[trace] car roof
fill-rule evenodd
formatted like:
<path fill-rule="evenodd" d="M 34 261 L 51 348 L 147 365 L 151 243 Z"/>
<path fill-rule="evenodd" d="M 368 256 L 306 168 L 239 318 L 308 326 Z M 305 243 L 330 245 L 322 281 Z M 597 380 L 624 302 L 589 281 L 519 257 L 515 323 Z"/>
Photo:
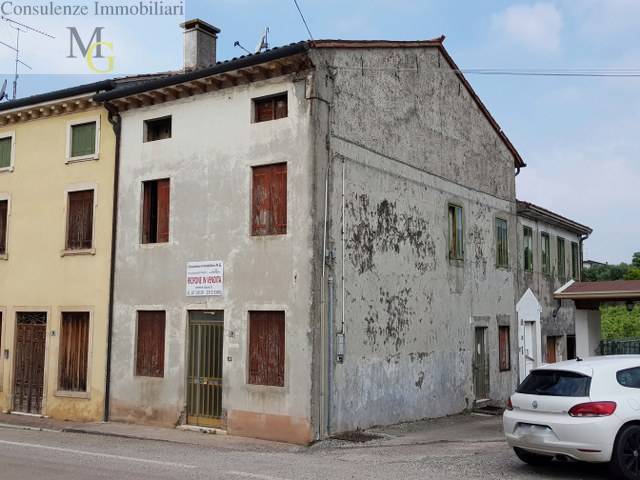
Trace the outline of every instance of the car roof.
<path fill-rule="evenodd" d="M 575 359 L 542 366 L 534 370 L 556 370 L 571 371 L 583 374 L 592 375 L 595 370 L 617 370 L 634 367 L 640 367 L 640 355 L 613 355 L 611 356 L 602 356 L 590 357 L 579 360 Z"/>

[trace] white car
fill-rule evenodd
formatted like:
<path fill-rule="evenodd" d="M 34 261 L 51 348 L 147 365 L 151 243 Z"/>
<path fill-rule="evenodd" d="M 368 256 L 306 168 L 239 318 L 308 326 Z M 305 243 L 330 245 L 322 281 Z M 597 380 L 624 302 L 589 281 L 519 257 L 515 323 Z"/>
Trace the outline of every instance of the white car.
<path fill-rule="evenodd" d="M 504 430 L 507 442 L 522 461 L 534 465 L 544 465 L 555 457 L 588 462 L 610 462 L 610 467 L 615 476 L 626 479 L 640 479 L 640 355 L 623 355 L 586 358 L 551 364 L 531 371 L 508 402 L 503 419 Z"/>

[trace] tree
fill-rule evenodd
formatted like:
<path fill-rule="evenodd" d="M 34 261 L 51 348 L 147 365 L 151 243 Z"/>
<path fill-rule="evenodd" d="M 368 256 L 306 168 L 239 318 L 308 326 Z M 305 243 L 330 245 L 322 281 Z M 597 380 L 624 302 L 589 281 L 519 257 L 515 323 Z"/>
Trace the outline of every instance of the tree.
<path fill-rule="evenodd" d="M 636 252 L 633 254 L 632 261 L 632 266 L 635 268 L 640 268 L 640 252 Z"/>
<path fill-rule="evenodd" d="M 640 280 L 640 268 L 632 267 L 627 272 L 624 276 L 624 280 Z"/>

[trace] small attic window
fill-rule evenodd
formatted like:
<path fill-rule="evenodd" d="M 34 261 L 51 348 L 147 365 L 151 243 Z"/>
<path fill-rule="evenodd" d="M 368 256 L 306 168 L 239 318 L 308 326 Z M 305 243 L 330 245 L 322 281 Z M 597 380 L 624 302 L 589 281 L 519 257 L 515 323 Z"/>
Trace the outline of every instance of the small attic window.
<path fill-rule="evenodd" d="M 269 121 L 288 117 L 288 97 L 287 93 L 283 93 L 276 95 L 267 97 L 257 98 L 253 100 L 254 106 L 254 123 Z"/>
<path fill-rule="evenodd" d="M 170 116 L 160 118 L 147 120 L 144 123 L 144 142 L 150 142 L 172 138 L 172 117 Z"/>

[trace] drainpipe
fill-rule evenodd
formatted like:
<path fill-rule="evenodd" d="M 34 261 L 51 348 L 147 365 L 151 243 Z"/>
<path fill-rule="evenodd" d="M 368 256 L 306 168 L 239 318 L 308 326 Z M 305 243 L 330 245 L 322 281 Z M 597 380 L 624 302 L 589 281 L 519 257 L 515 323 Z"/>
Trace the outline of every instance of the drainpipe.
<path fill-rule="evenodd" d="M 327 436 L 330 436 L 331 432 L 332 395 L 333 388 L 333 370 L 334 364 L 333 360 L 334 340 L 334 336 L 333 332 L 334 328 L 334 279 L 331 273 L 328 278 L 328 303 L 327 307 L 328 329 L 328 383 L 327 391 L 328 403 L 326 416 L 327 418 Z"/>
<path fill-rule="evenodd" d="M 580 235 L 579 246 L 579 266 L 580 275 L 578 280 L 583 282 L 583 265 L 584 261 L 583 246 L 584 241 L 588 239 L 590 235 L 591 234 Z"/>
<path fill-rule="evenodd" d="M 114 286 L 115 280 L 116 246 L 118 199 L 120 163 L 121 127 L 121 117 L 116 107 L 106 102 L 104 105 L 108 112 L 108 119 L 111 124 L 116 137 L 114 175 L 112 217 L 111 246 L 110 278 L 109 289 L 108 322 L 106 375 L 105 384 L 104 411 L 103 421 L 108 422 L 110 417 L 110 391 L 111 369 L 112 342 L 114 309 Z"/>

